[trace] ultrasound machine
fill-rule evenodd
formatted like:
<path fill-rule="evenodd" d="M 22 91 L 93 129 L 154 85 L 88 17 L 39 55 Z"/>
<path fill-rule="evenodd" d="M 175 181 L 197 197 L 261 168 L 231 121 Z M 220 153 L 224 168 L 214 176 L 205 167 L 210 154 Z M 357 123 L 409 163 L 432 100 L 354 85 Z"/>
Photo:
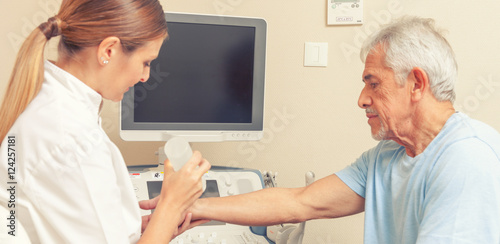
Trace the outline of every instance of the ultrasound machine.
<path fill-rule="evenodd" d="M 201 243 L 214 244 L 251 243 L 258 244 L 273 243 L 265 236 L 266 232 L 266 227 L 252 227 L 235 225 L 218 221 L 211 221 L 187 231 L 175 238 L 171 243 Z M 222 197 L 246 193 L 264 188 L 262 174 L 257 170 L 214 166 L 203 176 L 206 186 L 201 198 L 210 197 Z M 162 167 L 134 166 L 130 166 L 129 170 L 135 192 L 138 200 L 149 199 L 156 197 L 160 194 L 163 176 Z M 150 210 L 142 210 L 141 215 L 151 214 Z"/>
<path fill-rule="evenodd" d="M 144 83 L 138 83 L 125 94 L 121 104 L 121 119 L 120 137 L 127 141 L 162 141 L 167 142 L 173 138 L 182 138 L 189 142 L 212 142 L 260 140 L 263 135 L 264 93 L 267 25 L 265 20 L 256 18 L 207 15 L 166 12 L 165 16 L 167 21 L 169 36 L 161 48 L 158 58 L 151 63 L 150 79 Z M 175 238 L 171 243 L 198 243 L 221 244 L 244 243 L 274 243 L 266 237 L 266 228 L 233 225 L 216 221 L 212 221 L 187 231 Z M 203 176 L 204 190 L 202 197 L 222 197 L 255 191 L 264 188 L 264 180 L 260 170 L 214 166 Z M 163 164 L 136 166 L 129 166 L 129 172 L 138 200 L 149 199 L 159 195 L 163 173 Z M 165 156 L 159 148 L 159 162 L 163 162 Z M 143 216 L 150 213 L 143 211 Z"/>

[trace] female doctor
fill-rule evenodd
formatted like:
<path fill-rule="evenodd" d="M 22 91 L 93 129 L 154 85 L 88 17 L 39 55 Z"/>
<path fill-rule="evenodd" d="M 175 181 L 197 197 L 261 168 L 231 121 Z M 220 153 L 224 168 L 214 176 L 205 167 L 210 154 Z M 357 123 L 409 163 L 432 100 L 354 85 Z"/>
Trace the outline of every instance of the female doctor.
<path fill-rule="evenodd" d="M 146 201 L 146 205 L 156 205 L 156 210 L 151 217 L 146 217 L 142 223 L 145 229 L 141 237 L 141 218 L 137 202 L 124 161 L 118 149 L 110 140 L 101 127 L 99 114 L 103 98 L 119 102 L 128 88 L 139 82 L 145 82 L 149 76 L 151 61 L 155 59 L 164 40 L 167 36 L 167 27 L 162 8 L 157 0 L 63 0 L 59 13 L 35 29 L 22 45 L 17 58 L 0 111 L 0 159 L 1 189 L 10 189 L 0 191 L 0 203 L 14 217 L 17 226 L 22 225 L 32 243 L 168 243 L 174 236 L 199 223 L 191 222 L 186 210 L 201 194 L 201 177 L 211 166 L 197 151 L 181 170 L 175 173 L 167 161 L 161 195 L 154 204 Z M 44 60 L 43 50 L 48 40 L 60 35 L 58 59 L 54 62 Z"/>

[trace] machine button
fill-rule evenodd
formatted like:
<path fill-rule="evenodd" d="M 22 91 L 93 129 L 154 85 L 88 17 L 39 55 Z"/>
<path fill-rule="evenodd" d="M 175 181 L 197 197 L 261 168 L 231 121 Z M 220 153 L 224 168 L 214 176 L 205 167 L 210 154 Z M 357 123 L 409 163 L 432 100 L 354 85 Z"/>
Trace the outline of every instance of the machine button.
<path fill-rule="evenodd" d="M 232 183 L 231 179 L 226 179 L 225 182 L 226 187 L 227 186 L 231 186 L 232 184 Z"/>

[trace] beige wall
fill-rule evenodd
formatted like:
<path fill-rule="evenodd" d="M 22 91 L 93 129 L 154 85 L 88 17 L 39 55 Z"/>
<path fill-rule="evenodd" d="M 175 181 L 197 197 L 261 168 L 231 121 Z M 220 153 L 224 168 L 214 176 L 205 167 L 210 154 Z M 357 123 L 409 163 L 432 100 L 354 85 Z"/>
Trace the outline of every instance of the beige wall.
<path fill-rule="evenodd" d="M 403 14 L 409 14 L 435 18 L 438 24 L 449 31 L 447 36 L 456 53 L 459 65 L 460 82 L 457 86 L 457 108 L 473 117 L 485 121 L 500 131 L 500 118 L 498 107 L 500 103 L 500 32 L 498 26 L 500 22 L 500 1 L 488 0 L 477 3 L 461 0 L 452 1 L 414 0 L 392 0 L 364 1 L 365 24 L 361 26 L 326 26 L 326 1 L 299 0 L 285 1 L 255 0 L 162 0 L 164 9 L 169 11 L 263 17 L 268 22 L 268 34 L 265 117 L 266 134 L 261 142 L 194 143 L 192 148 L 202 151 L 205 157 L 215 165 L 230 165 L 279 172 L 278 183 L 284 187 L 296 187 L 304 185 L 304 173 L 312 169 L 319 179 L 343 168 L 376 143 L 370 137 L 370 131 L 363 111 L 357 107 L 357 98 L 362 87 L 361 76 L 363 66 L 358 57 L 359 43 L 378 25 Z M 28 31 L 56 12 L 58 0 L 18 0 L 0 2 L 0 90 L 4 91 L 18 47 L 18 39 L 24 38 Z M 317 220 L 309 222 L 306 229 L 305 243 L 363 243 L 363 214 L 357 216 L 333 220 Z M 118 104 L 107 102 L 103 114 L 104 127 L 122 151 L 128 164 L 148 164 L 156 162 L 155 152 L 162 143 L 144 142 L 123 142 L 118 136 Z M 304 42 L 329 42 L 328 68 L 303 67 Z M 53 55 L 54 47 L 48 51 Z"/>

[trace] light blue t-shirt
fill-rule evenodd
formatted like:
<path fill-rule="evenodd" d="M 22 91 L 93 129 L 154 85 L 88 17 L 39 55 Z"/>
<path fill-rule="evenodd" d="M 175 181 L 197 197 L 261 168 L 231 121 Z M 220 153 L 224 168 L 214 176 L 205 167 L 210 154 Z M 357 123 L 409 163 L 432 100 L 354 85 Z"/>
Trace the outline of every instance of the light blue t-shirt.
<path fill-rule="evenodd" d="M 458 112 L 451 116 L 440 132 L 422 153 L 413 158 L 407 155 L 404 147 L 393 141 L 382 141 L 375 147 L 364 153 L 351 165 L 335 174 L 354 191 L 365 199 L 365 227 L 364 242 L 368 244 L 385 244 L 444 243 L 448 244 L 469 243 L 500 244 L 500 134 L 492 128 L 461 113 Z"/>

